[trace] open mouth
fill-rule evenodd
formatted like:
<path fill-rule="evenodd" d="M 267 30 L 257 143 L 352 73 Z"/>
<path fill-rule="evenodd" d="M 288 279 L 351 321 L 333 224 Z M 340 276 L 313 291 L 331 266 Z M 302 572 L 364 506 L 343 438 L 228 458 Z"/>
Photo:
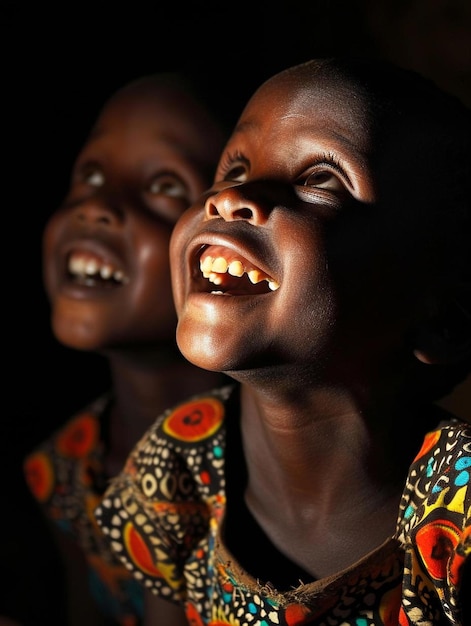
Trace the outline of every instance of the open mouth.
<path fill-rule="evenodd" d="M 116 286 L 128 283 L 129 279 L 125 274 L 121 268 L 93 253 L 82 251 L 74 251 L 67 257 L 67 272 L 69 277 L 77 284 L 88 286 Z"/>
<path fill-rule="evenodd" d="M 258 295 L 276 291 L 280 285 L 278 281 L 251 263 L 245 258 L 222 246 L 212 246 L 204 250 L 199 260 L 202 276 L 209 281 L 210 285 L 214 285 L 215 289 L 211 289 L 211 293 L 229 295 Z"/>

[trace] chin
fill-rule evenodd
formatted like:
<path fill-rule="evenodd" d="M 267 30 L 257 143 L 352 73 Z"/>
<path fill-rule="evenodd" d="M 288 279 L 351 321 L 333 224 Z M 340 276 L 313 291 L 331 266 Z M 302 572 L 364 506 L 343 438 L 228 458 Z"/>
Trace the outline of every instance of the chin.
<path fill-rule="evenodd" d="M 185 359 L 200 368 L 211 371 L 220 372 L 224 371 L 225 361 L 223 354 L 226 350 L 212 335 L 206 327 L 202 332 L 195 333 L 184 326 L 186 325 L 179 324 L 176 337 L 178 347 Z"/>
<path fill-rule="evenodd" d="M 58 322 L 52 324 L 52 332 L 57 341 L 65 347 L 81 351 L 98 351 L 102 346 L 102 338 L 97 338 L 95 333 L 90 331 L 90 329 L 86 326 L 69 323 L 56 323 Z"/>
<path fill-rule="evenodd" d="M 223 371 L 220 359 L 213 353 L 208 352 L 199 345 L 187 345 L 178 343 L 178 348 L 185 359 L 197 367 L 210 371 L 219 372 Z"/>
<path fill-rule="evenodd" d="M 198 341 L 186 342 L 177 340 L 179 350 L 187 361 L 200 368 L 209 371 L 225 374 L 237 380 L 238 380 L 238 374 L 247 371 L 252 371 L 253 367 L 253 356 L 250 354 L 246 354 L 239 345 L 239 349 L 228 341 L 214 344 L 209 339 L 205 342 Z"/>
<path fill-rule="evenodd" d="M 97 342 L 93 340 L 88 337 L 72 338 L 69 336 L 64 336 L 57 333 L 54 333 L 56 340 L 65 347 L 68 348 L 79 351 L 90 352 L 99 352 L 101 348 L 101 345 L 97 344 Z"/>

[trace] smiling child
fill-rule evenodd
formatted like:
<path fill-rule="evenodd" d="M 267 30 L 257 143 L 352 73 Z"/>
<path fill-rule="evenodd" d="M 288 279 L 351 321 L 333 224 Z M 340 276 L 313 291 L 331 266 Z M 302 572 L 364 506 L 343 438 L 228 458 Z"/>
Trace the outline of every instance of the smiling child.
<path fill-rule="evenodd" d="M 68 193 L 60 207 L 50 216 L 43 234 L 43 267 L 44 283 L 51 307 L 51 326 L 57 341 L 71 349 L 100 353 L 109 364 L 111 385 L 102 395 L 67 420 L 29 455 L 24 464 L 27 483 L 56 533 L 67 568 L 68 625 L 138 626 L 143 621 L 143 589 L 110 550 L 93 518 L 93 509 L 98 505 L 110 478 L 121 468 L 133 445 L 166 407 L 191 394 L 222 384 L 220 375 L 193 366 L 181 356 L 175 341 L 176 314 L 172 295 L 169 260 L 170 233 L 181 214 L 210 185 L 225 134 L 216 113 L 208 108 L 188 75 L 164 72 L 140 77 L 120 88 L 105 102 L 74 164 Z M 78 376 L 82 390 L 87 384 L 87 371 Z"/>
<path fill-rule="evenodd" d="M 249 100 L 221 156 L 213 185 L 178 221 L 171 238 L 172 281 L 178 317 L 177 342 L 185 358 L 199 367 L 228 374 L 235 382 L 212 393 L 195 397 L 164 412 L 133 450 L 95 515 L 116 554 L 152 594 L 179 606 L 189 625 L 285 626 L 466 625 L 465 601 L 469 596 L 471 427 L 438 407 L 434 402 L 469 373 L 471 326 L 470 310 L 471 172 L 470 111 L 415 73 L 372 61 L 356 59 L 313 60 L 281 72 L 265 82 Z M 159 624 L 159 603 L 149 604 L 148 624 Z"/>

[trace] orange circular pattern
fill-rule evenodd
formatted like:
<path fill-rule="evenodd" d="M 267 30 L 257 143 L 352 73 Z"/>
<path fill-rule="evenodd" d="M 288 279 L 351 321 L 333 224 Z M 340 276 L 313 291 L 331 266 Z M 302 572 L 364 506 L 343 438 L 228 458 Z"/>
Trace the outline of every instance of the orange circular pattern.
<path fill-rule="evenodd" d="M 188 621 L 189 626 L 204 626 L 203 622 L 196 609 L 191 603 L 188 603 L 186 610 L 186 617 Z"/>
<path fill-rule="evenodd" d="M 287 624 L 291 625 L 302 624 L 306 617 L 311 615 L 311 611 L 306 607 L 302 605 L 296 604 L 291 604 L 286 607 L 285 617 Z"/>
<path fill-rule="evenodd" d="M 70 422 L 64 430 L 57 438 L 57 448 L 61 454 L 74 458 L 80 458 L 88 454 L 96 444 L 99 430 L 98 423 L 96 417 L 90 414 L 83 414 L 76 419 Z"/>
<path fill-rule="evenodd" d="M 32 493 L 37 500 L 44 503 L 50 496 L 52 492 L 54 484 L 54 474 L 52 465 L 48 456 L 43 453 L 39 452 L 32 455 L 26 460 L 24 468 L 26 481 Z"/>
<path fill-rule="evenodd" d="M 220 401 L 211 397 L 207 397 L 191 402 L 186 403 L 179 407 L 168 416 L 163 425 L 163 430 L 169 435 L 179 440 L 190 442 L 200 441 L 211 436 L 220 426 L 224 412 L 224 408 Z"/>
<path fill-rule="evenodd" d="M 426 525 L 419 529 L 416 535 L 417 548 L 422 559 L 432 577 L 436 580 L 445 580 L 447 575 L 447 565 L 459 541 L 460 535 L 460 531 L 452 522 L 445 520 L 437 520 Z"/>
<path fill-rule="evenodd" d="M 424 439 L 423 443 L 413 462 L 417 461 L 419 459 L 435 446 L 438 441 L 440 437 L 441 433 L 440 431 L 435 431 L 427 434 Z"/>
<path fill-rule="evenodd" d="M 135 528 L 131 522 L 128 522 L 125 527 L 123 532 L 125 545 L 131 557 L 138 568 L 149 575 L 157 577 L 162 576 L 162 573 L 154 564 L 151 553 L 142 537 Z"/>

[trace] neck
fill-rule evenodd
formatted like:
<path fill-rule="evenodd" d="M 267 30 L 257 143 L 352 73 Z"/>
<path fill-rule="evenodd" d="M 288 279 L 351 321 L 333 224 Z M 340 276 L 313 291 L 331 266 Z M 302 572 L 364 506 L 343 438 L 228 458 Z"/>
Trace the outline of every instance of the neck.
<path fill-rule="evenodd" d="M 323 516 L 328 520 L 335 508 L 337 514 L 358 510 L 358 502 L 374 508 L 385 495 L 401 491 L 410 462 L 419 448 L 426 426 L 409 407 L 397 407 L 392 412 L 387 402 L 366 413 L 357 407 L 354 399 L 345 391 L 324 388 L 283 397 L 271 394 L 262 395 L 243 385 L 241 400 L 241 430 L 249 477 L 249 493 L 255 506 L 260 505 L 260 510 L 271 511 L 277 499 L 292 503 L 285 510 L 314 510 L 317 519 Z M 411 442 L 408 448 L 404 438 Z"/>
<path fill-rule="evenodd" d="M 123 352 L 108 355 L 113 393 L 113 402 L 110 418 L 110 444 L 109 457 L 112 461 L 113 467 L 120 469 L 130 451 L 138 440 L 163 411 L 195 394 L 209 390 L 221 384 L 222 375 L 197 368 L 184 359 L 178 351 L 167 351 L 139 353 Z"/>
<path fill-rule="evenodd" d="M 241 432 L 248 473 L 245 501 L 252 514 L 271 541 L 293 560 L 317 578 L 328 575 L 345 567 L 379 545 L 394 532 L 400 499 L 409 465 L 419 448 L 425 422 L 421 421 L 421 436 L 417 438 L 412 431 L 419 418 L 409 410 L 393 413 L 386 404 L 367 414 L 359 409 L 348 393 L 326 388 L 284 396 L 278 393 L 260 395 L 242 384 L 241 397 Z M 405 450 L 406 440 L 412 441 L 412 449 Z M 398 444 L 397 431 L 402 435 L 402 443 Z M 332 554 L 339 555 L 333 562 Z M 364 532 L 365 525 L 371 530 Z"/>

